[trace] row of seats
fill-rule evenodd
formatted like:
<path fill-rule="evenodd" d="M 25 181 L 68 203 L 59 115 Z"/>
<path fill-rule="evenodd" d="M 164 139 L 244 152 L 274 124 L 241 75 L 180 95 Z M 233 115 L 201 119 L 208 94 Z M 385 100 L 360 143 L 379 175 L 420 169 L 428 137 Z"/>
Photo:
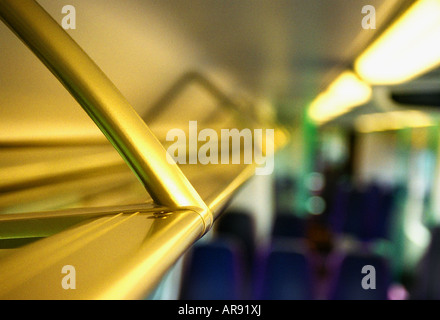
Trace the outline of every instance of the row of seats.
<path fill-rule="evenodd" d="M 254 227 L 252 217 L 247 213 L 233 212 L 225 215 L 217 222 L 214 239 L 196 244 L 188 255 L 182 278 L 181 299 L 273 299 L 277 300 L 341 299 L 386 299 L 391 280 L 391 273 L 385 258 L 370 254 L 332 252 L 328 255 L 323 255 L 305 242 L 295 240 L 304 238 L 307 232 L 303 221 L 291 215 L 281 215 L 276 219 L 273 229 L 273 240 L 267 248 L 255 248 Z M 361 272 L 365 265 L 375 266 L 375 289 L 363 289 L 362 280 L 369 275 Z"/>
<path fill-rule="evenodd" d="M 374 255 L 366 249 L 377 239 L 391 239 L 390 234 L 395 206 L 399 198 L 404 196 L 405 190 L 398 188 L 393 190 L 373 185 L 361 189 L 342 183 L 332 189 L 327 211 L 320 216 L 319 223 L 309 220 L 302 219 L 289 212 L 277 214 L 272 228 L 272 240 L 267 248 L 258 248 L 255 243 L 254 222 L 251 215 L 245 212 L 230 212 L 224 215 L 216 222 L 214 240 L 209 242 L 203 242 L 196 246 L 187 260 L 181 297 L 187 299 L 367 299 L 408 298 L 408 288 L 411 299 L 440 299 L 440 278 L 437 271 L 440 265 L 440 227 L 432 229 L 431 243 L 419 265 L 409 280 L 405 279 L 405 288 L 392 286 L 390 281 L 396 277 L 390 273 L 389 261 L 382 256 Z M 341 239 L 338 235 L 352 235 L 365 251 L 359 252 L 339 251 L 334 238 Z M 367 290 L 362 287 L 362 281 L 369 278 L 369 274 L 361 272 L 365 266 L 374 266 L 376 288 Z"/>
<path fill-rule="evenodd" d="M 408 190 L 402 186 L 390 188 L 373 184 L 360 188 L 343 181 L 336 184 L 328 198 L 327 223 L 332 232 L 337 235 L 349 235 L 362 242 L 366 243 L 381 239 L 385 239 L 393 241 L 403 241 L 400 239 L 392 239 L 392 228 L 399 212 L 403 203 L 402 199 L 406 199 Z M 440 299 L 440 277 L 438 271 L 440 267 L 440 226 L 432 227 L 430 243 L 421 259 L 413 270 L 407 270 L 399 276 L 399 281 L 404 281 L 410 299 L 431 299 L 436 300 Z"/>
<path fill-rule="evenodd" d="M 317 269 L 318 267 L 312 255 L 302 252 L 287 244 L 273 246 L 258 257 L 252 273 L 246 273 L 246 269 L 242 263 L 242 257 L 234 244 L 224 239 L 217 239 L 210 242 L 197 245 L 193 249 L 184 273 L 181 294 L 181 299 L 198 300 L 220 300 L 253 299 L 276 300 L 303 300 L 320 299 L 351 300 L 362 299 L 385 300 L 391 284 L 391 274 L 386 260 L 382 257 L 369 254 L 349 254 L 333 258 L 340 262 L 332 267 L 331 277 L 320 279 Z M 365 276 L 367 285 L 371 285 L 372 277 L 375 277 L 374 288 L 363 288 L 362 283 Z M 371 270 L 364 271 L 364 266 L 374 266 L 374 275 L 370 274 Z"/>
<path fill-rule="evenodd" d="M 334 233 L 339 234 L 349 234 L 362 241 L 368 241 L 378 239 L 390 239 L 390 227 L 392 224 L 392 217 L 395 201 L 404 190 L 397 188 L 393 189 L 389 188 L 385 188 L 374 184 L 361 188 L 353 186 L 347 183 L 341 182 L 335 188 L 329 199 L 327 199 L 328 205 L 328 224 Z"/>

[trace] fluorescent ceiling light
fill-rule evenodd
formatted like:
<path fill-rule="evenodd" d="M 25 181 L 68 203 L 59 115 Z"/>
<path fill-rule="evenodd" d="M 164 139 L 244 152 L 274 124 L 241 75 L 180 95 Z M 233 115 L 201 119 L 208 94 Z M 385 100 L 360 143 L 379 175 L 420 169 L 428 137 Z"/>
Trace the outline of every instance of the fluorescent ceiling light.
<path fill-rule="evenodd" d="M 372 84 L 382 85 L 389 84 L 398 84 L 412 79 L 440 65 L 440 0 L 420 0 L 415 3 L 394 23 L 363 53 L 355 61 L 355 71 L 366 81 Z"/>
<path fill-rule="evenodd" d="M 323 92 L 313 101 L 309 109 L 309 114 L 310 118 L 319 124 L 327 122 L 336 117 L 348 112 L 355 107 L 363 104 L 369 101 L 372 92 L 371 87 L 357 77 L 353 72 L 345 71 Z"/>
<path fill-rule="evenodd" d="M 414 128 L 427 127 L 435 125 L 434 121 L 424 112 L 413 110 L 404 110 L 400 111 L 395 111 L 379 113 L 366 114 L 358 117 L 355 122 L 355 126 L 358 131 L 365 133 L 383 131 L 397 130 L 405 128 Z"/>

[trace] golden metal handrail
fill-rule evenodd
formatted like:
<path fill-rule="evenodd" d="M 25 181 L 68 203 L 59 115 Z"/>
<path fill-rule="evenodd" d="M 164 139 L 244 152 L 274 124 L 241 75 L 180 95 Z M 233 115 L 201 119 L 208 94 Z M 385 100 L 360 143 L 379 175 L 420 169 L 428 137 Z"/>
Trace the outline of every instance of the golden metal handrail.
<path fill-rule="evenodd" d="M 169 163 L 166 158 L 166 151 L 145 123 L 119 91 L 93 61 L 65 31 L 39 4 L 32 0 L 15 1 L 11 0 L 1 0 L 0 5 L 0 17 L 55 75 L 89 115 L 121 155 L 156 202 L 172 208 L 193 207 L 201 215 L 207 231 L 212 223 L 212 216 L 208 208 L 191 184 L 176 164 Z"/>
<path fill-rule="evenodd" d="M 93 208 L 84 208 L 35 213 L 9 214 L 0 215 L 0 245 L 9 246 L 5 253 L 0 249 L 0 298 L 13 299 L 53 299 L 142 298 L 153 289 L 163 275 L 192 244 L 206 233 L 236 190 L 253 175 L 256 164 L 232 166 L 223 171 L 218 169 L 220 165 L 205 165 L 201 168 L 180 167 L 167 161 L 165 148 L 118 90 L 96 65 L 44 9 L 33 0 L 0 0 L 0 17 L 29 47 L 62 83 L 94 121 L 133 171 L 154 201 L 146 197 L 143 204 Z M 62 181 L 62 171 L 49 170 L 32 176 L 20 175 L 18 179 L 4 182 L 5 189 L 13 186 L 16 190 L 45 182 Z M 75 290 L 64 290 L 60 284 L 60 270 L 65 265 L 74 265 L 82 282 Z M 79 180 L 83 173 L 93 170 L 95 162 L 90 161 L 70 169 L 71 175 Z M 227 104 L 232 104 L 231 100 L 196 74 L 192 74 L 193 79 L 198 79 L 222 101 Z M 123 171 L 123 163 L 110 161 L 107 167 Z M 48 141 L 56 145 L 58 141 Z M 212 177 L 211 182 L 205 177 Z"/>

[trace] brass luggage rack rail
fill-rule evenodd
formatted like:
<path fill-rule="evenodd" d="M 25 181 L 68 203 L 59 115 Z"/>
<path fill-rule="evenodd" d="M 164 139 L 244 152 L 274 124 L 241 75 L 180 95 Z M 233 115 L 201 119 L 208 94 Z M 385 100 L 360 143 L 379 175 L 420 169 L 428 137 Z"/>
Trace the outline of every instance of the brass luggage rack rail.
<path fill-rule="evenodd" d="M 155 286 L 164 274 L 191 245 L 206 233 L 236 190 L 254 174 L 255 164 L 228 167 L 220 175 L 217 165 L 207 165 L 197 169 L 180 167 L 167 161 L 165 148 L 134 109 L 99 68 L 77 44 L 39 4 L 32 0 L 0 0 L 0 18 L 34 53 L 60 81 L 98 126 L 126 164 L 111 156 L 109 161 L 103 161 L 102 154 L 94 159 L 99 162 L 89 161 L 72 168 L 69 177 L 73 179 L 99 169 L 99 163 L 103 165 L 102 172 L 111 169 L 117 173 L 127 165 L 136 176 L 151 198 L 146 197 L 140 205 L 124 205 L 39 212 L 0 214 L 0 299 L 131 299 L 145 297 Z M 41 174 L 21 174 L 8 181 L 0 182 L 0 190 L 7 191 L 25 189 L 30 186 L 50 184 L 64 179 L 67 173 L 53 169 Z M 75 266 L 78 286 L 73 290 L 66 290 L 61 286 L 62 268 L 67 265 Z M 233 106 L 232 100 L 205 81 L 204 83 L 214 95 Z M 204 81 L 202 75 L 190 73 L 191 77 Z M 59 146 L 57 142 L 48 141 L 47 145 Z M 172 92 L 161 104 L 176 92 Z M 214 177 L 210 183 L 206 177 Z M 92 145 L 101 143 L 93 140 Z"/>

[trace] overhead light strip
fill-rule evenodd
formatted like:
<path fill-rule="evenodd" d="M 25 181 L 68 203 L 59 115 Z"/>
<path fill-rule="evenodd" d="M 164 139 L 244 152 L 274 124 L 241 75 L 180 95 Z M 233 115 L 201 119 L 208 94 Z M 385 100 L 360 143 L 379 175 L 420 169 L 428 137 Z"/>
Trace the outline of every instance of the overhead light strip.
<path fill-rule="evenodd" d="M 440 65 L 440 0 L 420 0 L 415 3 L 355 60 L 354 69 L 363 79 L 371 84 L 378 85 L 387 85 L 403 83 L 431 70 Z"/>
<path fill-rule="evenodd" d="M 370 86 L 361 80 L 351 71 L 345 71 L 331 83 L 327 90 L 318 95 L 318 96 L 312 103 L 309 110 L 309 115 L 311 119 L 319 124 L 322 124 L 331 120 L 338 116 L 348 112 L 354 108 L 367 102 L 368 102 L 371 97 L 372 91 Z"/>

